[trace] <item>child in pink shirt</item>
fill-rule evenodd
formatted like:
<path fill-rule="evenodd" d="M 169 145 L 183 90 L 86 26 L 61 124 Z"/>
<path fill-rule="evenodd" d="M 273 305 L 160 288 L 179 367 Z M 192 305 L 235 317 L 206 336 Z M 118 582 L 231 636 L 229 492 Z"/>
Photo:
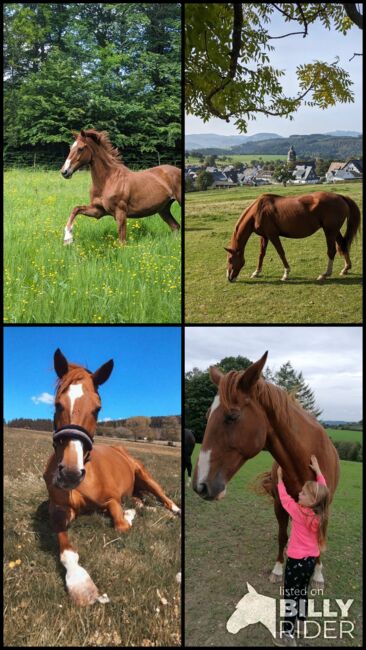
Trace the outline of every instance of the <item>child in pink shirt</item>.
<path fill-rule="evenodd" d="M 317 558 L 325 547 L 326 533 L 328 518 L 329 494 L 325 479 L 321 472 L 316 457 L 312 454 L 310 466 L 316 474 L 316 481 L 307 481 L 302 488 L 297 503 L 287 492 L 282 477 L 282 469 L 278 466 L 278 491 L 282 506 L 290 515 L 292 519 L 292 526 L 287 551 L 287 558 L 284 582 L 284 593 L 286 600 L 290 602 L 292 606 L 291 612 L 286 616 L 284 626 L 284 635 L 275 641 L 275 645 L 292 646 L 297 646 L 293 634 L 295 627 L 296 619 L 305 620 L 307 612 L 307 589 Z"/>

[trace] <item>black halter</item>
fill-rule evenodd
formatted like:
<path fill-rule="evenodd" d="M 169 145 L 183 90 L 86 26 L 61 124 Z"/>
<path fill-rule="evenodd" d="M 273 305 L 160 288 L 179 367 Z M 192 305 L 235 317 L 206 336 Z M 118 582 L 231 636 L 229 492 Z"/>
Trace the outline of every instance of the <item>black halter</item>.
<path fill-rule="evenodd" d="M 87 430 L 80 426 L 71 424 L 63 426 L 56 430 L 53 434 L 53 446 L 55 447 L 59 439 L 64 438 L 68 438 L 80 440 L 86 447 L 89 453 L 93 447 L 93 440 Z"/>

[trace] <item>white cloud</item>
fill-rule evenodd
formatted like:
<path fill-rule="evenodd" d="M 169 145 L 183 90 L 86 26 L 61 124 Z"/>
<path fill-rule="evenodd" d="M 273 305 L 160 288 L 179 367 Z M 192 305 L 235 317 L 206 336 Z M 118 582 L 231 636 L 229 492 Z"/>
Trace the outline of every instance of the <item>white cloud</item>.
<path fill-rule="evenodd" d="M 52 405 L 54 402 L 54 396 L 46 392 L 42 392 L 39 396 L 32 396 L 31 398 L 33 402 L 37 405 L 41 403 L 43 404 L 47 404 Z"/>

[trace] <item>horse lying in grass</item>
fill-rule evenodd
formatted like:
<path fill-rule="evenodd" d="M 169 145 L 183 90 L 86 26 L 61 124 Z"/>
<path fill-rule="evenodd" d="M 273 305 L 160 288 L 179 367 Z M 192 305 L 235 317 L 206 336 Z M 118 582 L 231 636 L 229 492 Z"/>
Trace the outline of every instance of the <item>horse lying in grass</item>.
<path fill-rule="evenodd" d="M 109 377 L 113 368 L 113 360 L 108 361 L 93 373 L 83 367 L 68 362 L 58 348 L 54 356 L 54 368 L 59 379 L 56 388 L 53 443 L 54 452 L 49 458 L 44 476 L 49 496 L 49 511 L 53 528 L 57 534 L 60 548 L 60 559 L 66 570 L 66 583 L 71 599 L 78 605 L 90 605 L 98 600 L 105 602 L 91 578 L 84 568 L 79 565 L 79 556 L 69 541 L 67 527 L 80 513 L 98 510 L 108 510 L 117 532 L 124 533 L 130 529 L 136 510 L 123 510 L 121 501 L 125 496 L 135 497 L 140 506 L 143 492 L 149 492 L 156 496 L 166 508 L 175 514 L 180 515 L 180 509 L 165 494 L 160 486 L 151 476 L 141 462 L 132 457 L 122 445 L 93 445 L 98 412 L 102 406 L 98 389 Z"/>

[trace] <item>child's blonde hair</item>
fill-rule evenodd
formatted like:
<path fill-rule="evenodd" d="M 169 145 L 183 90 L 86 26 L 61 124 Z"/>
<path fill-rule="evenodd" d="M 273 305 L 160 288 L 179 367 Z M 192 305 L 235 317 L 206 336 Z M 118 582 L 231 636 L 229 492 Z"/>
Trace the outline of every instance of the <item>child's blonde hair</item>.
<path fill-rule="evenodd" d="M 330 495 L 328 487 L 315 481 L 307 481 L 304 485 L 303 489 L 313 502 L 311 506 L 309 506 L 318 519 L 319 523 L 317 534 L 318 536 L 319 549 L 323 552 L 326 548 L 326 537 L 328 524 L 329 510 L 329 497 Z"/>

